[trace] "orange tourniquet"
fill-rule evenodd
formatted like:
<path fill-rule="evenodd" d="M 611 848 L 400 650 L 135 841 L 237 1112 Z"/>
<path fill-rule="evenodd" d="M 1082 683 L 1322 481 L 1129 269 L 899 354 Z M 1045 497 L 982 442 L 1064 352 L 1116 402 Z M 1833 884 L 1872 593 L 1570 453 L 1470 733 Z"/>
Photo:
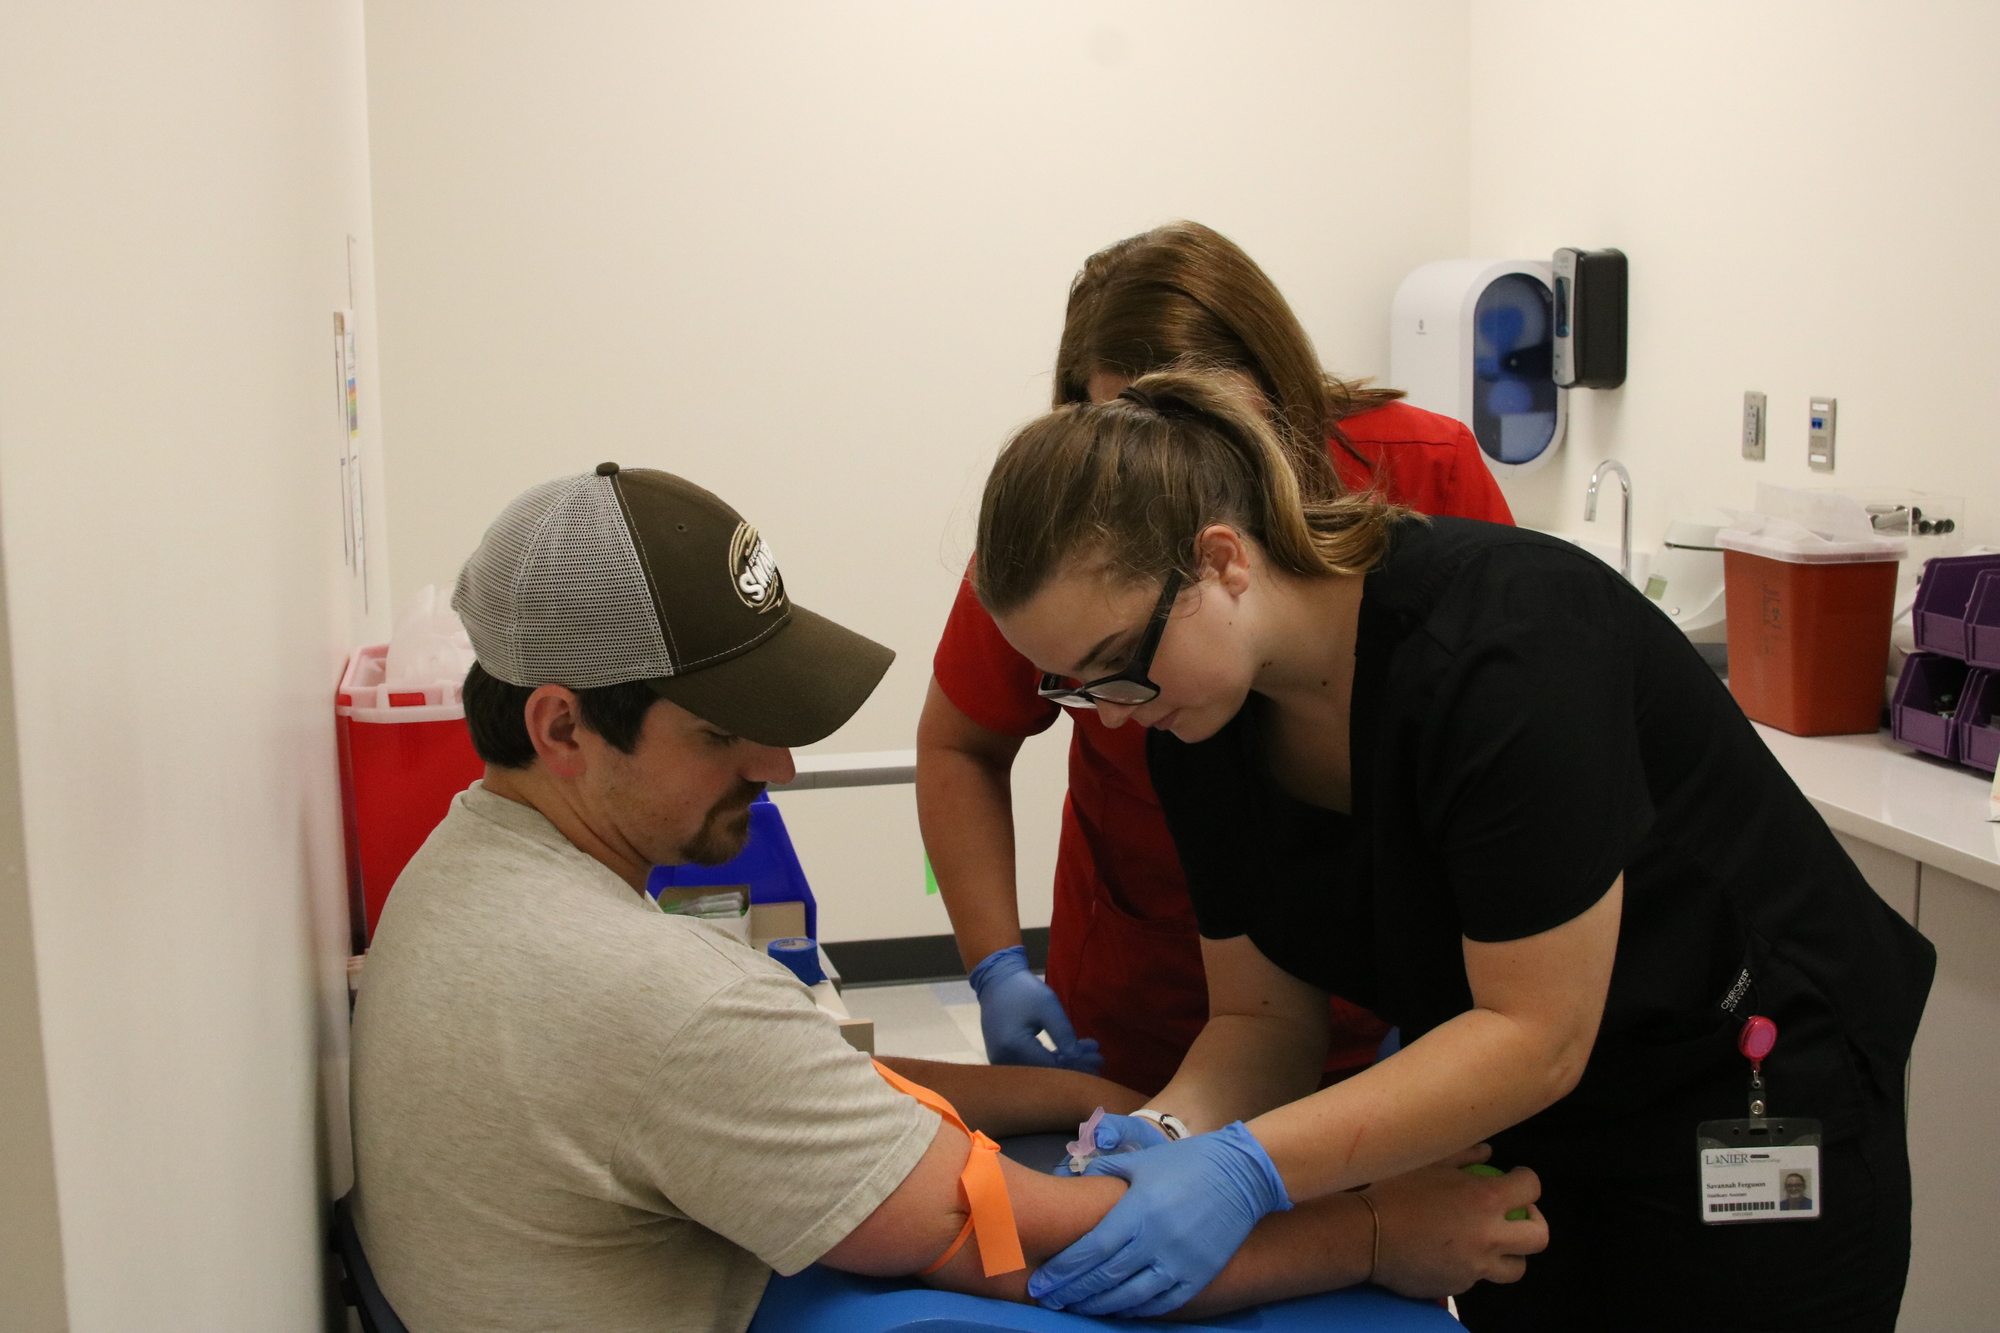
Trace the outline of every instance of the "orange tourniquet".
<path fill-rule="evenodd" d="M 955 1256 L 970 1236 L 977 1233 L 984 1275 L 992 1277 L 1021 1270 L 1027 1266 L 1001 1168 L 999 1146 L 982 1132 L 969 1129 L 949 1102 L 938 1093 L 914 1083 L 875 1060 L 874 1068 L 892 1087 L 916 1099 L 968 1134 L 972 1147 L 958 1184 L 968 1208 L 968 1219 L 956 1238 L 939 1258 L 919 1275 L 925 1277 L 939 1270 Z"/>

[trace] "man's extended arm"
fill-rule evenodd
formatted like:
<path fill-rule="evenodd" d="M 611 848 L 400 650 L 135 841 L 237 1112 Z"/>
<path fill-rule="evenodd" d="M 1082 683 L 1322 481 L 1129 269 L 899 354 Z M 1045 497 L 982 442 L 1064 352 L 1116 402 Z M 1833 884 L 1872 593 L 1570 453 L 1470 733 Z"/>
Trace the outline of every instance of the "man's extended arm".
<path fill-rule="evenodd" d="M 1506 1222 L 1507 1210 L 1530 1204 L 1539 1187 L 1530 1171 L 1495 1179 L 1466 1176 L 1455 1165 L 1485 1156 L 1475 1151 L 1370 1188 L 1382 1218 L 1381 1259 L 1375 1280 L 1408 1296 L 1440 1296 L 1464 1290 L 1477 1280 L 1514 1281 L 1525 1271 L 1523 1257 L 1547 1246 L 1547 1230 L 1537 1211 L 1526 1222 Z M 1353 1194 L 1337 1194 L 1264 1219 L 1220 1275 L 1182 1313 L 1210 1313 L 1367 1281 L 1376 1246 L 1369 1207 Z M 821 1261 L 839 1269 L 884 1276 L 915 1274 L 935 1261 L 962 1229 L 967 1214 L 957 1184 L 971 1146 L 964 1132 L 942 1122 L 925 1155 L 891 1196 Z M 949 1289 L 1025 1301 L 1028 1272 L 1096 1225 L 1123 1193 L 1123 1182 L 1105 1177 L 1057 1177 L 1002 1163 L 1028 1269 L 989 1279 L 982 1272 L 976 1241 L 967 1244 L 943 1269 L 925 1280 Z M 1015 1114 L 1033 1122 L 1020 1129 L 1050 1129 L 1047 1114 L 1071 1115 L 1071 1099 L 1099 1081 L 1065 1071 L 942 1065 L 897 1059 L 885 1063 L 957 1101 L 969 1124 L 982 1128 Z M 1005 1109 L 1016 1080 L 1037 1091 L 1018 1100 L 1028 1111 Z"/>
<path fill-rule="evenodd" d="M 969 1126 L 997 1139 L 1026 1133 L 1059 1132 L 1070 1134 L 1099 1107 L 1125 1115 L 1146 1104 L 1142 1094 L 1105 1079 L 1070 1070 L 1016 1066 L 971 1065 L 886 1056 L 879 1061 L 907 1079 L 945 1096 Z"/>

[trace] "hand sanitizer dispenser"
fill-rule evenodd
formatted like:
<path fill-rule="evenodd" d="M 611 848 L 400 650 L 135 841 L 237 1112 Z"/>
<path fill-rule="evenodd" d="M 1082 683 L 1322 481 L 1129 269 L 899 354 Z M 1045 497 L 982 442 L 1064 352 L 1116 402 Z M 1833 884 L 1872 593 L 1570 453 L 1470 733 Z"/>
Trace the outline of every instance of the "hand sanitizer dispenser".
<path fill-rule="evenodd" d="M 1552 267 L 1547 261 L 1467 259 L 1432 262 L 1413 270 L 1398 288 L 1391 307 L 1390 383 L 1405 390 L 1412 404 L 1456 418 L 1468 425 L 1499 480 L 1543 466 L 1561 445 L 1565 428 L 1567 391 L 1555 384 Z"/>

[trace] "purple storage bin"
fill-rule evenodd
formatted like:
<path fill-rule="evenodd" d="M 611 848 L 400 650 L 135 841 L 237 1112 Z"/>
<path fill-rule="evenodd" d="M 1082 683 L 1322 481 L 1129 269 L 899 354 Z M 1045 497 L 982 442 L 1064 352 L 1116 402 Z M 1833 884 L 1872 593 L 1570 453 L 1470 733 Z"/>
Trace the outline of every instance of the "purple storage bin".
<path fill-rule="evenodd" d="M 1954 720 L 1941 716 L 1939 709 L 1959 703 L 1968 670 L 1963 662 L 1933 653 L 1917 652 L 1907 657 L 1895 688 L 1891 710 L 1891 729 L 1893 738 L 1922 752 L 1947 760 L 1957 760 L 1960 731 Z"/>
<path fill-rule="evenodd" d="M 1968 656 L 1967 615 L 1975 584 L 1985 572 L 2000 571 L 2000 555 L 1936 557 L 1926 562 L 1917 591 L 1912 614 L 1916 648 L 1963 660 Z"/>
<path fill-rule="evenodd" d="M 2000 669 L 2000 568 L 1981 571 L 1975 579 L 1965 615 L 1967 630 L 1967 648 L 1966 659 L 1970 665 L 1992 669 Z"/>
<path fill-rule="evenodd" d="M 2000 709 L 2000 673 L 1974 668 L 1968 671 L 1954 723 L 1958 733 L 1960 763 L 1991 773 L 2000 767 L 2000 719 L 1994 716 Z"/>

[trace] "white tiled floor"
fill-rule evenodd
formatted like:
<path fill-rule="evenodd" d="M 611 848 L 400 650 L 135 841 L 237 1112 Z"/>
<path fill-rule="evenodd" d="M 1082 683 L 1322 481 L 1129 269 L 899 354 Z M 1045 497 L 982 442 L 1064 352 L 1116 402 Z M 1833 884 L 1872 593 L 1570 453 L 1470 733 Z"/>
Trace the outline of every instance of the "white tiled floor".
<path fill-rule="evenodd" d="M 965 980 L 956 981 L 886 986 L 845 986 L 840 996 L 853 1015 L 874 1019 L 876 1032 L 875 1046 L 878 1053 L 961 1063 L 986 1063 L 977 1002 Z"/>

